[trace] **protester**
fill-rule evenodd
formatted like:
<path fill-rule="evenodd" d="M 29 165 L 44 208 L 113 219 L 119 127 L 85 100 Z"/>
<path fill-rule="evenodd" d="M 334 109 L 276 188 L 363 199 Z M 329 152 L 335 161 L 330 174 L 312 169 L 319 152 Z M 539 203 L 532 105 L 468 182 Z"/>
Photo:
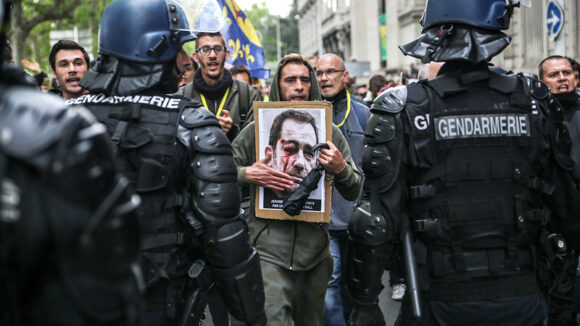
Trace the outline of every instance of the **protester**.
<path fill-rule="evenodd" d="M 44 92 L 48 92 L 50 82 L 47 75 L 42 70 L 37 62 L 33 60 L 29 61 L 30 60 L 22 59 L 21 62 L 22 67 L 34 73 L 33 77 L 35 81 L 35 86 Z"/>
<path fill-rule="evenodd" d="M 368 90 L 368 88 L 366 84 L 355 84 L 352 89 L 353 95 L 361 99 L 363 99 L 366 97 Z"/>
<path fill-rule="evenodd" d="M 319 58 L 317 55 L 312 55 L 305 58 L 306 60 L 310 65 L 314 70 L 317 65 Z"/>
<path fill-rule="evenodd" d="M 90 61 L 90 57 L 84 48 L 74 41 L 70 40 L 60 40 L 52 46 L 49 56 L 49 60 L 52 70 L 52 76 L 56 79 L 56 84 L 60 89 L 60 95 L 65 99 L 75 98 L 88 92 L 80 86 L 80 81 L 87 71 Z"/>
<path fill-rule="evenodd" d="M 222 131 L 227 135 L 229 140 L 233 140 L 243 126 L 253 119 L 252 103 L 259 100 L 259 95 L 251 86 L 244 82 L 232 79 L 231 71 L 225 69 L 225 62 L 230 54 L 223 37 L 219 32 L 213 33 L 199 33 L 197 36 L 196 49 L 192 56 L 200 67 L 195 73 L 193 82 L 181 87 L 178 93 L 202 103 L 204 107 L 214 114 L 220 123 Z"/>
<path fill-rule="evenodd" d="M 329 251 L 328 236 L 328 223 L 310 223 L 291 219 L 281 220 L 256 217 L 256 206 L 251 204 L 249 222 L 252 242 L 260 252 L 262 272 L 266 295 L 265 307 L 269 325 L 303 325 L 316 326 L 321 324 L 324 304 L 324 298 L 328 282 L 332 272 L 332 259 Z M 255 126 L 253 121 L 242 130 L 233 143 L 235 161 L 238 166 L 238 181 L 244 185 L 252 185 L 250 203 L 255 203 L 256 186 L 281 191 L 294 188 L 296 177 L 281 172 L 268 165 L 273 156 L 268 156 L 262 160 L 256 160 L 255 141 Z M 300 55 L 293 54 L 283 57 L 279 64 L 271 85 L 270 97 L 271 101 L 300 101 L 321 100 L 320 92 L 314 71 Z M 330 149 L 321 149 L 318 160 L 333 179 L 334 185 L 346 200 L 355 200 L 362 185 L 360 174 L 351 156 L 347 141 L 337 127 L 332 126 L 332 141 L 326 142 Z"/>
<path fill-rule="evenodd" d="M 198 68 L 198 65 L 192 57 L 189 57 L 190 60 L 184 64 L 184 70 L 185 70 L 179 83 L 179 87 L 185 86 L 187 84 L 192 82 L 194 77 L 194 75 Z"/>
<path fill-rule="evenodd" d="M 409 66 L 409 70 L 407 74 L 406 75 L 407 79 L 417 79 L 418 77 L 419 70 L 415 67 L 414 63 L 410 63 Z"/>
<path fill-rule="evenodd" d="M 236 65 L 229 70 L 232 74 L 232 78 L 234 79 L 243 81 L 247 83 L 247 84 L 251 84 L 251 76 L 250 72 L 248 68 L 242 65 Z"/>
<path fill-rule="evenodd" d="M 333 122 L 340 130 L 347 140 L 353 159 L 358 169 L 361 170 L 362 154 L 364 143 L 364 131 L 366 127 L 366 123 L 370 116 L 368 107 L 353 100 L 345 85 L 344 81 L 349 78 L 349 73 L 345 66 L 342 58 L 333 54 L 326 54 L 320 57 L 316 70 L 317 79 L 324 100 L 331 102 L 333 106 Z M 330 250 L 333 260 L 334 267 L 325 298 L 325 305 L 323 325 L 334 326 L 345 325 L 350 315 L 351 301 L 344 280 L 344 274 L 348 236 L 347 232 L 348 226 L 354 206 L 354 201 L 349 201 L 343 198 L 335 187 L 332 196 L 330 222 L 329 228 L 330 242 Z"/>

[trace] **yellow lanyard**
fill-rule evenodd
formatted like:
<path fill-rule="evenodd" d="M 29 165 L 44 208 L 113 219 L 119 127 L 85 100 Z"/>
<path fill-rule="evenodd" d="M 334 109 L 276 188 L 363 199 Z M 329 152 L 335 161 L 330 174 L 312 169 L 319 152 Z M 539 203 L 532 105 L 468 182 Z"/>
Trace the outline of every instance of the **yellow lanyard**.
<path fill-rule="evenodd" d="M 347 90 L 346 92 L 347 98 L 347 108 L 345 116 L 343 120 L 340 124 L 337 125 L 337 127 L 341 127 L 346 121 L 349 115 L 351 107 L 351 99 L 350 94 Z"/>
<path fill-rule="evenodd" d="M 228 87 L 222 99 L 219 107 L 217 112 L 216 113 L 216 117 L 220 116 L 226 101 L 229 91 L 230 88 Z M 204 95 L 200 93 L 201 100 L 204 107 L 209 110 L 206 100 L 205 96 Z"/>

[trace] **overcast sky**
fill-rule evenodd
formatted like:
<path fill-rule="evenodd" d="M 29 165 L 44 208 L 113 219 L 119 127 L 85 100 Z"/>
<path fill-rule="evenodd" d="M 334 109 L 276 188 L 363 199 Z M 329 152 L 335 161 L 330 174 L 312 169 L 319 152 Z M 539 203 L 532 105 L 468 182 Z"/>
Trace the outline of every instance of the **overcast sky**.
<path fill-rule="evenodd" d="M 273 0 L 268 1 L 262 0 L 235 0 L 238 5 L 242 10 L 246 10 L 251 8 L 252 4 L 267 3 L 267 5 L 270 10 L 270 15 L 279 15 L 282 17 L 286 17 L 290 10 L 292 4 L 292 0 L 279 0 L 271 1 Z"/>

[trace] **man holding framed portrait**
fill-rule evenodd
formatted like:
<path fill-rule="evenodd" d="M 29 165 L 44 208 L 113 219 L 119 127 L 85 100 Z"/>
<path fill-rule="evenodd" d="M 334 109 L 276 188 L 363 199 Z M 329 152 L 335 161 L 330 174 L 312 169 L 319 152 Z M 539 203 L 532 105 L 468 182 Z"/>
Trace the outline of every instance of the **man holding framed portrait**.
<path fill-rule="evenodd" d="M 251 201 L 249 225 L 251 240 L 259 252 L 266 296 L 265 308 L 269 324 L 321 325 L 327 283 L 332 272 L 332 260 L 329 250 L 328 226 L 330 210 L 331 186 L 337 187 L 342 196 L 351 200 L 356 199 L 362 185 L 361 175 L 352 159 L 347 141 L 337 127 L 331 124 L 330 104 L 323 102 L 303 102 L 321 100 L 321 95 L 313 68 L 299 55 L 293 54 L 282 58 L 272 82 L 269 104 L 256 102 L 254 107 L 255 121 L 244 128 L 232 144 L 235 160 L 238 167 L 238 181 L 243 185 L 251 185 Z M 315 164 L 322 164 L 326 175 L 322 178 L 323 186 L 319 186 L 308 198 L 315 204 L 310 208 L 308 201 L 300 215 L 288 216 L 281 208 L 273 207 L 273 200 L 283 201 L 298 185 Z M 315 143 L 326 143 L 329 149 L 320 149 L 316 154 L 312 149 Z M 280 132 L 273 121 L 277 118 Z M 269 191 L 273 197 L 265 195 Z M 316 199 L 320 205 L 316 207 Z"/>

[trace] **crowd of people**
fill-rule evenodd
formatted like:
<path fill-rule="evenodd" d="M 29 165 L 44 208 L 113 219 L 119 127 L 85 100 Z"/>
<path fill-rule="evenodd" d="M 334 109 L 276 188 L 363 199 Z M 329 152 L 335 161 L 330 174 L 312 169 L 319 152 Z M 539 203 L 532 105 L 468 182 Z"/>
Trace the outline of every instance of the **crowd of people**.
<path fill-rule="evenodd" d="M 421 23 L 425 33 L 416 40 L 401 46 L 401 51 L 424 62 L 418 69 L 412 64 L 396 81 L 379 73 L 364 84 L 355 82 L 341 57 L 333 53 L 307 57 L 294 53 L 282 57 L 268 85 L 261 84 L 246 66 L 225 67 L 231 52 L 219 30 L 189 28 L 194 23 L 177 3 L 164 0 L 114 0 L 104 12 L 99 29 L 99 56 L 92 61 L 83 47 L 70 39 L 54 43 L 49 54 L 51 78 L 33 60 L 20 62 L 33 76 L 13 67 L 4 29 L 0 32 L 3 60 L 0 81 L 0 278 L 0 325 L 196 325 L 209 318 L 215 326 L 264 325 L 385 325 L 378 301 L 384 270 L 390 271 L 391 299 L 402 301 L 396 325 L 577 325 L 580 308 L 580 237 L 580 114 L 580 64 L 572 58 L 553 54 L 538 63 L 538 75 L 517 74 L 492 66 L 489 61 L 510 43 L 504 33 L 517 2 L 496 0 L 474 5 L 496 21 L 474 15 L 464 0 L 428 1 Z M 324 171 L 332 193 L 328 222 L 311 222 L 299 217 L 261 211 L 261 201 L 287 201 L 315 170 Z M 324 139 L 314 116 L 297 106 L 273 117 L 264 149 L 258 146 L 256 102 L 324 102 L 330 103 L 332 123 Z M 1 1 L 0 26 L 8 26 L 9 1 Z M 186 53 L 182 45 L 195 40 L 194 53 Z"/>

